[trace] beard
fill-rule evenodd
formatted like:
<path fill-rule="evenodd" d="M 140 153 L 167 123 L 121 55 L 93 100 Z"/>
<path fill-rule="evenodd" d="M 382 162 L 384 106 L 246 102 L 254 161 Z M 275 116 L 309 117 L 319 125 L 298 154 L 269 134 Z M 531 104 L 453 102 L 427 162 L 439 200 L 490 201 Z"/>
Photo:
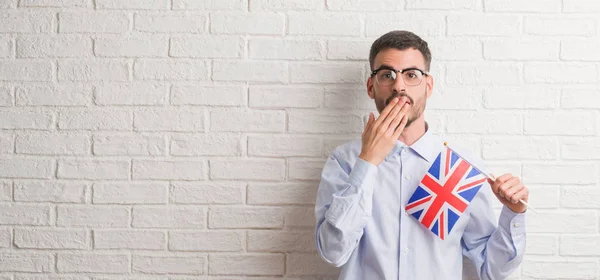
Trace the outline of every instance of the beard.
<path fill-rule="evenodd" d="M 411 107 L 407 113 L 408 119 L 405 127 L 409 127 L 413 122 L 421 116 L 424 110 L 425 106 L 425 98 L 421 99 L 416 103 L 413 98 L 409 96 L 404 92 L 395 92 L 388 98 L 384 100 L 382 99 L 378 99 L 377 93 L 374 89 L 374 97 L 377 109 L 380 114 L 384 109 L 392 100 L 392 99 L 396 97 L 400 98 L 405 97 L 410 101 L 410 105 Z M 426 89 L 423 96 L 426 96 Z"/>

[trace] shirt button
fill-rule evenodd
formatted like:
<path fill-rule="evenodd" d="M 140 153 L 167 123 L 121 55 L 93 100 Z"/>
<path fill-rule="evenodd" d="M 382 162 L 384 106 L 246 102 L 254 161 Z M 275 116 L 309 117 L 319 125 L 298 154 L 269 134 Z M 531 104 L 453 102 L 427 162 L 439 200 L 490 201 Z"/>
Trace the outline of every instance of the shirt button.
<path fill-rule="evenodd" d="M 407 216 L 409 216 L 409 213 L 406 211 L 403 213 Z"/>
<path fill-rule="evenodd" d="M 514 223 L 513 226 L 515 227 L 519 227 L 519 223 Z"/>
<path fill-rule="evenodd" d="M 405 248 L 404 251 L 405 254 L 408 254 L 409 253 L 409 249 L 407 248 Z"/>
<path fill-rule="evenodd" d="M 410 175 L 406 175 L 404 178 L 408 180 L 409 180 L 413 177 Z"/>

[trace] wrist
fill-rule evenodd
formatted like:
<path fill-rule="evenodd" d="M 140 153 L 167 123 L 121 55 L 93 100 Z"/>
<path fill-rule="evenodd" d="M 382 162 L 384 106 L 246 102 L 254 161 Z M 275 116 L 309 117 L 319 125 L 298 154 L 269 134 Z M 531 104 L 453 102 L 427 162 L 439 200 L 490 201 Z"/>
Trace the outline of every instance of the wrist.
<path fill-rule="evenodd" d="M 374 165 L 374 166 L 378 166 L 381 161 L 382 160 L 377 160 L 372 157 L 362 153 L 361 151 L 361 155 L 360 153 L 359 158 Z"/>
<path fill-rule="evenodd" d="M 519 214 L 524 213 L 527 209 L 527 207 L 521 203 L 519 202 L 520 203 L 509 205 L 511 206 L 507 205 L 506 207 L 513 212 L 517 214 Z"/>

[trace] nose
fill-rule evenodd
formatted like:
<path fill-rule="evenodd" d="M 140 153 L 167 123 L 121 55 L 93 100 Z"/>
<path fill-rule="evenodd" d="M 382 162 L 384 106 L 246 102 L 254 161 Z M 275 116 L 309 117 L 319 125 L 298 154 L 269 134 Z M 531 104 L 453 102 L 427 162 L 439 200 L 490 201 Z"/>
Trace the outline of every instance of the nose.
<path fill-rule="evenodd" d="M 405 84 L 401 73 L 398 73 L 396 78 L 393 84 L 393 90 L 397 91 L 398 92 L 405 92 L 406 90 L 406 84 Z"/>

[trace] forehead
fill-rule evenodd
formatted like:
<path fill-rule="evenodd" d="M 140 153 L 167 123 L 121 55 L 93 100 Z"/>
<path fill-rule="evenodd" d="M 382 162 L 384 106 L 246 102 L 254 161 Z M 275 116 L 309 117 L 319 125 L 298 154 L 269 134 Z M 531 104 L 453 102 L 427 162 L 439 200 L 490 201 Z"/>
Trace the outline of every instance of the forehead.
<path fill-rule="evenodd" d="M 381 50 L 377 55 L 374 60 L 374 69 L 376 69 L 383 65 L 391 66 L 395 69 L 402 69 L 410 67 L 416 67 L 420 69 L 425 69 L 425 61 L 423 55 L 417 49 L 411 48 L 404 50 L 400 50 L 392 48 Z"/>

